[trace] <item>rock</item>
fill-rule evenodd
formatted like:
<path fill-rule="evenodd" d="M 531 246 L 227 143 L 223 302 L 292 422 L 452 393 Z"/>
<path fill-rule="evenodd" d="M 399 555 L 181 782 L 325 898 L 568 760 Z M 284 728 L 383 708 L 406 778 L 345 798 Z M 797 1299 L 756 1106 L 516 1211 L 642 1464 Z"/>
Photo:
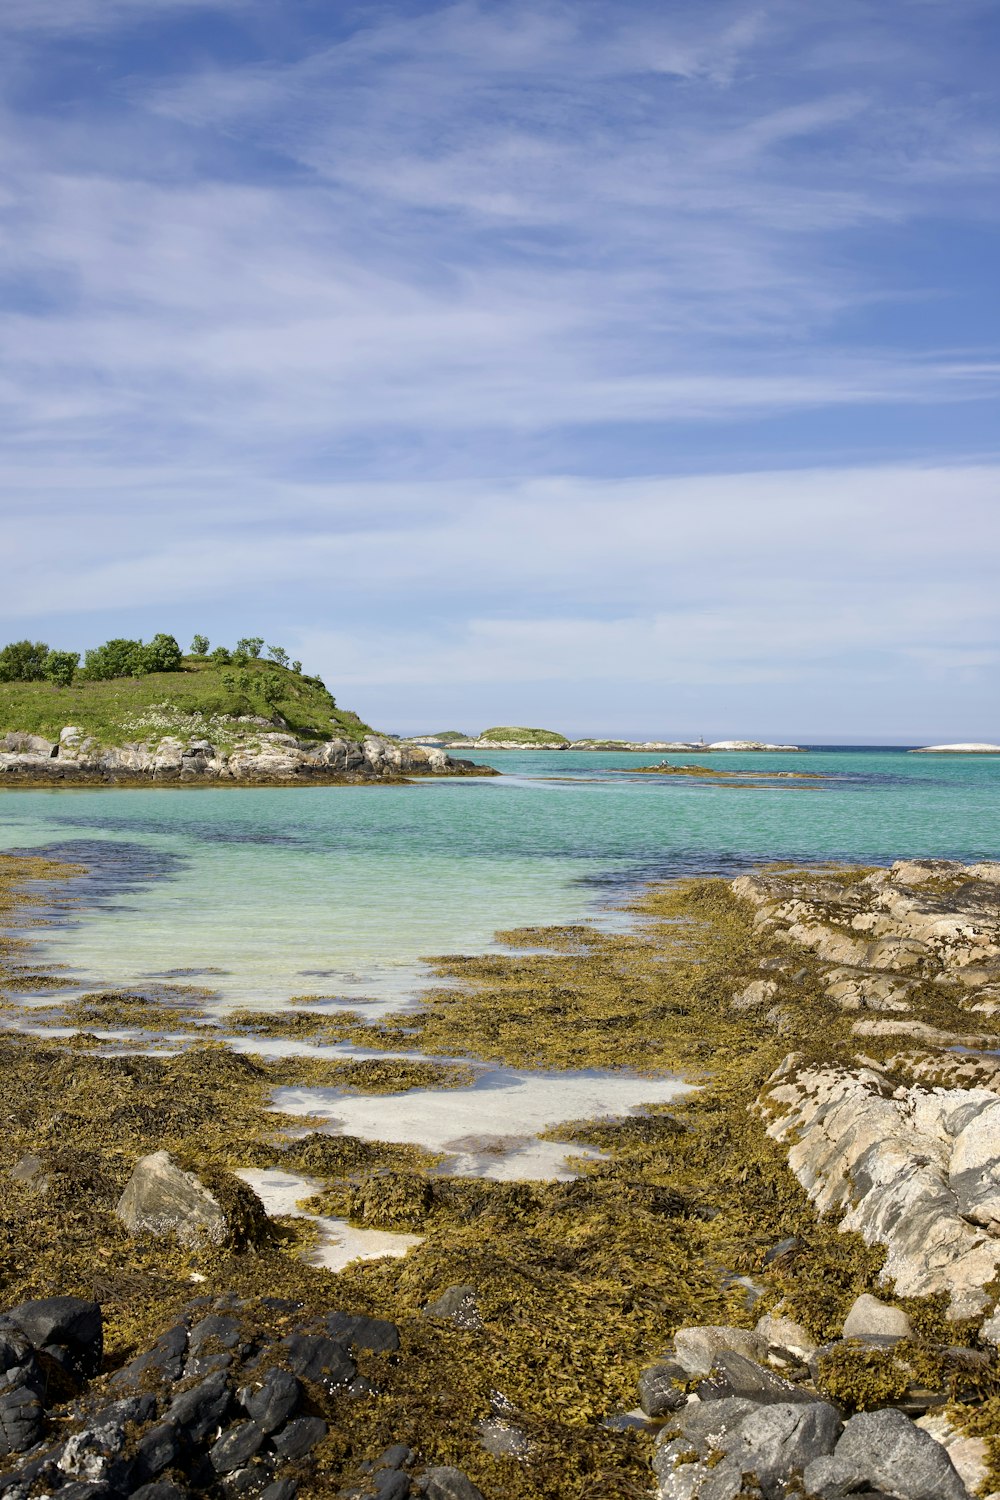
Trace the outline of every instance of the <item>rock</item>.
<path fill-rule="evenodd" d="M 396 1352 L 400 1347 L 400 1338 L 397 1326 L 388 1320 L 335 1312 L 328 1315 L 325 1321 L 326 1330 L 331 1337 L 349 1346 L 376 1352 Z"/>
<path fill-rule="evenodd" d="M 209 1376 L 197 1385 L 177 1396 L 171 1403 L 164 1414 L 164 1419 L 182 1432 L 187 1441 L 195 1444 L 203 1441 L 213 1429 L 220 1425 L 230 1405 L 231 1396 L 226 1372 L 219 1371 Z"/>
<path fill-rule="evenodd" d="M 693 1325 L 678 1329 L 674 1336 L 674 1353 L 676 1361 L 690 1375 L 708 1375 L 716 1358 L 721 1352 L 731 1350 L 753 1361 L 757 1361 L 764 1351 L 759 1336 L 752 1330 L 722 1325 Z"/>
<path fill-rule="evenodd" d="M 943 1446 L 970 1495 L 976 1495 L 982 1492 L 989 1470 L 988 1448 L 984 1439 L 968 1436 L 957 1430 L 944 1412 L 933 1412 L 920 1417 L 914 1424 Z"/>
<path fill-rule="evenodd" d="M 687 1396 L 683 1386 L 689 1378 L 682 1366 L 673 1361 L 663 1361 L 643 1371 L 638 1384 L 640 1407 L 647 1416 L 654 1418 L 679 1409 L 686 1403 Z"/>
<path fill-rule="evenodd" d="M 529 1455 L 532 1445 L 526 1433 L 519 1427 L 504 1417 L 492 1417 L 477 1424 L 477 1428 L 483 1448 L 494 1457 L 504 1457 L 523 1459 Z"/>
<path fill-rule="evenodd" d="M 293 1372 L 303 1378 L 323 1387 L 326 1391 L 333 1391 L 351 1382 L 357 1374 L 356 1366 L 340 1342 L 321 1335 L 293 1334 L 284 1341 L 289 1364 Z"/>
<path fill-rule="evenodd" d="M 485 1500 L 483 1494 L 461 1470 L 447 1466 L 437 1466 L 426 1470 L 422 1476 L 419 1484 L 421 1492 L 428 1500 Z"/>
<path fill-rule="evenodd" d="M 300 1381 L 289 1372 L 272 1366 L 265 1373 L 261 1386 L 256 1390 L 246 1387 L 238 1392 L 238 1399 L 255 1423 L 266 1433 L 271 1433 L 281 1426 L 295 1411 L 301 1399 L 302 1389 Z"/>
<path fill-rule="evenodd" d="M 778 987 L 776 981 L 756 979 L 750 982 L 736 995 L 731 999 L 730 1008 L 735 1011 L 739 1012 L 759 1009 L 769 1002 L 777 992 Z"/>
<path fill-rule="evenodd" d="M 484 1326 L 479 1312 L 475 1287 L 467 1285 L 454 1285 L 447 1288 L 443 1294 L 423 1308 L 424 1316 L 448 1319 L 459 1327 L 469 1331 L 480 1332 Z"/>
<path fill-rule="evenodd" d="M 865 1339 L 872 1335 L 888 1336 L 903 1339 L 912 1336 L 912 1325 L 908 1316 L 903 1310 L 882 1301 L 868 1294 L 861 1294 L 852 1305 L 845 1320 L 842 1331 L 845 1338 L 858 1338 Z"/>
<path fill-rule="evenodd" d="M 277 1452 L 283 1457 L 293 1459 L 302 1457 L 312 1449 L 327 1433 L 327 1424 L 320 1418 L 307 1416 L 290 1421 L 285 1427 L 272 1435 L 272 1441 Z"/>
<path fill-rule="evenodd" d="M 943 1447 L 902 1413 L 891 1408 L 858 1414 L 848 1421 L 832 1455 L 818 1458 L 805 1469 L 806 1491 L 822 1500 L 837 1500 L 865 1486 L 900 1500 L 968 1500 L 966 1488 Z"/>
<path fill-rule="evenodd" d="M 735 1497 L 743 1492 L 743 1478 L 753 1475 L 767 1500 L 776 1500 L 787 1493 L 786 1482 L 822 1455 L 831 1453 L 843 1427 L 836 1409 L 826 1402 L 782 1403 L 764 1406 L 740 1398 L 689 1406 L 681 1415 L 676 1436 L 668 1429 L 654 1459 L 654 1469 L 660 1481 L 659 1500 L 708 1500 L 712 1497 Z"/>
<path fill-rule="evenodd" d="M 116 1208 L 117 1216 L 131 1233 L 158 1237 L 173 1236 L 183 1245 L 193 1248 L 207 1241 L 216 1245 L 230 1244 L 235 1248 L 264 1239 L 269 1233 L 267 1217 L 262 1203 L 245 1183 L 225 1173 L 225 1204 L 219 1191 L 208 1188 L 194 1172 L 186 1171 L 175 1163 L 167 1152 L 161 1150 L 143 1157 L 136 1165 Z"/>
<path fill-rule="evenodd" d="M 99 1304 L 73 1297 L 54 1297 L 19 1304 L 4 1313 L 4 1320 L 19 1328 L 35 1349 L 49 1354 L 76 1376 L 89 1377 L 100 1371 L 103 1354 L 103 1323 Z"/>
<path fill-rule="evenodd" d="M 988 1319 L 983 1322 L 980 1331 L 980 1338 L 990 1344 L 1000 1347 L 1000 1309 L 994 1311 Z"/>
<path fill-rule="evenodd" d="M 714 1361 L 711 1372 L 698 1386 L 697 1393 L 702 1403 L 734 1397 L 749 1399 L 759 1404 L 793 1403 L 814 1401 L 814 1397 L 753 1361 L 729 1349 L 720 1353 Z"/>
<path fill-rule="evenodd" d="M 48 1191 L 50 1183 L 42 1158 L 33 1154 L 27 1154 L 19 1159 L 9 1170 L 8 1174 L 11 1179 L 31 1188 L 34 1192 L 44 1193 Z"/>
<path fill-rule="evenodd" d="M 0 1393 L 0 1457 L 26 1451 L 38 1441 L 44 1431 L 45 1419 L 43 1407 L 36 1392 L 28 1387 L 23 1386 Z"/>
<path fill-rule="evenodd" d="M 885 1244 L 888 1252 L 882 1279 L 904 1297 L 948 1293 L 952 1317 L 974 1316 L 986 1306 L 985 1286 L 1000 1265 L 1000 1241 L 964 1216 L 963 1205 L 987 1218 L 993 1211 L 997 1161 L 989 1152 L 1000 1153 L 1000 1100 L 986 1089 L 895 1088 L 876 1068 L 800 1068 L 795 1056 L 787 1058 L 765 1086 L 759 1107 L 768 1113 L 768 1133 L 788 1145 L 788 1163 L 820 1213 L 842 1210 L 842 1228 L 857 1230 L 868 1244 Z"/>
<path fill-rule="evenodd" d="M 774 1404 L 761 1409 L 747 1416 L 724 1449 L 739 1465 L 743 1474 L 754 1473 L 766 1496 L 779 1497 L 786 1493 L 783 1482 L 822 1456 L 831 1453 L 843 1429 L 837 1409 L 825 1402 L 813 1401 L 806 1404 Z"/>
<path fill-rule="evenodd" d="M 260 1451 L 266 1439 L 266 1435 L 255 1421 L 249 1420 L 228 1429 L 211 1447 L 208 1454 L 209 1462 L 218 1474 L 227 1474 L 243 1466 Z"/>
<path fill-rule="evenodd" d="M 112 1377 L 112 1385 L 138 1385 L 142 1378 L 147 1375 L 159 1380 L 172 1382 L 180 1379 L 185 1363 L 188 1345 L 188 1330 L 184 1324 L 179 1324 L 164 1333 L 149 1350 L 140 1355 Z"/>
<path fill-rule="evenodd" d="M 757 1323 L 755 1332 L 760 1340 L 767 1358 L 785 1361 L 793 1360 L 806 1363 L 815 1352 L 818 1346 L 801 1324 L 784 1315 L 765 1315 Z"/>

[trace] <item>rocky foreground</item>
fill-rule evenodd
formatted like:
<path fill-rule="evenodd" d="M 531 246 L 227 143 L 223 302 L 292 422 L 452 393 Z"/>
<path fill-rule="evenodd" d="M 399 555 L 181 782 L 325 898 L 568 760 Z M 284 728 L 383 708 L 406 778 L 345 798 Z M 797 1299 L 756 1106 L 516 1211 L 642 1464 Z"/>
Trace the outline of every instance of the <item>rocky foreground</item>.
<path fill-rule="evenodd" d="M 399 779 L 414 775 L 493 775 L 492 769 L 454 758 L 439 748 L 403 744 L 377 736 L 366 736 L 360 743 L 339 737 L 319 742 L 263 727 L 245 729 L 235 742 L 224 746 L 205 737 L 169 735 L 150 741 L 106 747 L 75 726 L 65 726 L 56 742 L 36 735 L 9 731 L 0 741 L 0 785 L 204 782 L 236 784 L 285 784 Z"/>

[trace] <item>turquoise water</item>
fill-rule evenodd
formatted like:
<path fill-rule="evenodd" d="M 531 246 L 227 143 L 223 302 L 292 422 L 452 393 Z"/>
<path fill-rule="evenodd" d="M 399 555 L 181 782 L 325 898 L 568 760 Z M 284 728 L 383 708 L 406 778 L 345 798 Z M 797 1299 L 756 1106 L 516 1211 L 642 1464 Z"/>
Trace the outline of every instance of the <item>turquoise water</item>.
<path fill-rule="evenodd" d="M 411 786 L 267 789 L 173 788 L 0 792 L 0 847 L 48 850 L 82 861 L 93 871 L 84 891 L 96 904 L 80 920 L 53 928 L 44 942 L 47 960 L 68 965 L 82 984 L 131 985 L 173 971 L 221 970 L 204 978 L 226 999 L 278 1004 L 299 993 L 396 998 L 420 985 L 420 955 L 484 950 L 500 927 L 568 920 L 604 920 L 615 903 L 644 880 L 697 871 L 733 873 L 764 860 L 830 858 L 882 862 L 907 854 L 995 859 L 1000 851 L 1000 758 L 912 756 L 902 752 L 840 751 L 790 755 L 716 754 L 703 761 L 717 769 L 822 771 L 828 781 L 720 784 L 620 774 L 657 757 L 600 753 L 494 753 L 474 757 L 503 769 L 499 779 L 422 782 Z"/>

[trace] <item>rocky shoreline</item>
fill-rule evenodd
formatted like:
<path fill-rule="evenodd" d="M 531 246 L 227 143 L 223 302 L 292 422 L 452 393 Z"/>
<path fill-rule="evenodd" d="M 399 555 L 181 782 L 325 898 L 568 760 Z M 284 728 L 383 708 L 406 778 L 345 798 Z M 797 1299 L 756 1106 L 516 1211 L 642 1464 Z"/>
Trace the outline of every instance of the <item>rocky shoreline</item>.
<path fill-rule="evenodd" d="M 736 1496 L 948 1500 L 1000 1493 L 1000 1062 L 1000 865 L 909 860 L 887 869 L 785 869 L 650 889 L 636 905 L 634 930 L 533 929 L 500 935 L 512 952 L 434 962 L 443 985 L 414 1008 L 374 1024 L 314 1006 L 270 1016 L 269 1036 L 321 1035 L 379 1048 L 568 1070 L 630 1063 L 655 1075 L 678 1071 L 701 1085 L 684 1102 L 558 1129 L 592 1152 L 572 1182 L 524 1183 L 441 1176 L 432 1158 L 288 1121 L 269 1106 L 275 1086 L 321 1066 L 293 1056 L 278 1062 L 196 1044 L 172 1057 L 112 1055 L 98 1036 L 20 1037 L 19 969 L 43 983 L 23 938 L 0 943 L 7 996 L 2 1047 L 8 1123 L 0 1147 L 5 1236 L 0 1238 L 0 1435 L 0 1494 L 174 1500 L 187 1494 L 521 1500 L 657 1495 L 659 1500 L 736 1500 Z M 356 1263 L 335 1277 L 304 1264 L 309 1220 L 269 1219 L 232 1169 L 283 1167 L 322 1184 L 315 1204 L 360 1226 L 418 1231 L 422 1242 L 401 1259 Z M 92 996 L 90 1025 L 144 1015 L 147 1047 L 156 1006 L 140 997 Z M 190 1185 L 143 1209 L 136 1177 L 166 1152 L 166 1166 Z M 387 1088 L 421 1087 L 421 1065 L 385 1061 Z M 38 863 L 10 864 L 7 906 L 14 912 Z M 52 1024 L 64 1024 L 54 975 Z"/>
<path fill-rule="evenodd" d="M 208 783 L 243 785 L 291 785 L 303 783 L 357 783 L 405 779 L 412 776 L 491 776 L 494 770 L 449 755 L 439 748 L 404 744 L 374 735 L 357 742 L 338 737 L 318 742 L 266 727 L 244 733 L 226 747 L 196 733 L 185 737 L 170 735 L 149 741 L 106 747 L 73 725 L 64 727 L 57 741 L 14 731 L 0 738 L 0 786 Z"/>

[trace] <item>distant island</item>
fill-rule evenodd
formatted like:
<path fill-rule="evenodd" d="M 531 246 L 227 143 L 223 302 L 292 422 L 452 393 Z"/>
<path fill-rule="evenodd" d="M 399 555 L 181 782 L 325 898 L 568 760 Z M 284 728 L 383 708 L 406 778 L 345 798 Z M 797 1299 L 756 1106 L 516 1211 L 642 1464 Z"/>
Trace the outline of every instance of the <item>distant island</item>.
<path fill-rule="evenodd" d="M 976 742 L 938 745 L 913 749 L 908 753 L 923 754 L 961 754 L 984 755 L 1000 755 L 1000 745 Z"/>
<path fill-rule="evenodd" d="M 670 751 L 677 753 L 701 753 L 730 751 L 779 752 L 799 752 L 804 747 L 788 744 L 778 744 L 748 740 L 730 740 L 711 743 L 684 741 L 635 741 L 601 738 L 587 738 L 572 740 L 557 731 L 519 726 L 500 726 L 484 730 L 477 736 L 463 736 L 454 731 L 437 734 L 421 734 L 408 737 L 411 744 L 446 746 L 451 749 L 518 750 L 564 750 L 625 752 Z"/>
<path fill-rule="evenodd" d="M 228 649 L 197 635 L 186 655 L 172 635 L 158 634 L 149 642 L 117 638 L 84 653 L 56 651 L 43 642 L 19 641 L 0 648 L 0 785 L 26 785 L 212 781 L 248 784 L 390 780 L 417 775 L 491 775 L 491 768 L 452 758 L 442 747 L 402 743 L 377 732 L 353 712 L 341 708 L 320 677 L 308 674 L 279 646 L 266 647 L 262 637 L 246 637 Z"/>

